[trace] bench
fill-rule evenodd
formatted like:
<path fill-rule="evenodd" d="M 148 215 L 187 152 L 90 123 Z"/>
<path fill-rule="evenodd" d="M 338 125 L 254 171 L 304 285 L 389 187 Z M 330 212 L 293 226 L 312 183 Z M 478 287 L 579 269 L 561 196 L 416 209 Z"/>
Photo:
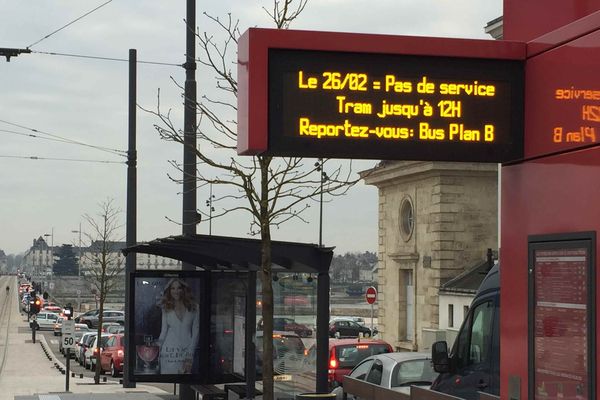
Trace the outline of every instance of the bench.
<path fill-rule="evenodd" d="M 226 384 L 225 383 L 224 388 L 226 395 L 230 391 L 236 394 L 240 399 L 248 397 L 247 396 L 247 388 L 246 384 Z M 261 391 L 255 388 L 254 395 L 257 396 L 262 395 Z"/>
<path fill-rule="evenodd" d="M 225 391 L 213 385 L 192 385 L 191 388 L 195 392 L 196 396 L 195 395 L 196 400 L 227 400 L 227 395 Z"/>

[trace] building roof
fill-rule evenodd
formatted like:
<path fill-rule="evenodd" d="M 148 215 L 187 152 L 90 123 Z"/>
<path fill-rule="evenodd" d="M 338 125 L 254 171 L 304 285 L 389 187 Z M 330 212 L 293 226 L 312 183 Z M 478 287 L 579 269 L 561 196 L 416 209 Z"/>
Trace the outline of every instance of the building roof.
<path fill-rule="evenodd" d="M 262 245 L 261 240 L 256 239 L 203 235 L 180 235 L 156 239 L 152 241 L 127 248 L 122 250 L 125 255 L 130 252 L 153 254 L 178 260 L 209 270 L 233 270 L 237 271 L 252 270 L 258 270 L 261 263 L 261 253 Z M 291 242 L 271 241 L 271 250 L 272 266 L 273 272 L 282 271 L 315 273 L 322 272 L 328 272 L 333 256 L 333 247 L 321 247 L 317 245 Z"/>
<path fill-rule="evenodd" d="M 490 266 L 487 260 L 478 263 L 440 286 L 440 290 L 439 288 L 440 293 L 451 294 L 458 293 L 475 295 L 479 287 L 490 269 Z"/>

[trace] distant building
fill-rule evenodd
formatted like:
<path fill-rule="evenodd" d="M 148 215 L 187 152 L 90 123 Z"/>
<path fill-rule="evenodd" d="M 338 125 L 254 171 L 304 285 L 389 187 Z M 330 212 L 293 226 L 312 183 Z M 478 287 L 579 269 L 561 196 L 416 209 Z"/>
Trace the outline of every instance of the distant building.
<path fill-rule="evenodd" d="M 439 328 L 443 333 L 441 340 L 447 340 L 449 348 L 453 344 L 461 325 L 467 314 L 471 303 L 474 298 L 481 283 L 491 267 L 490 263 L 486 260 L 476 264 L 454 278 L 441 285 L 439 292 Z"/>
<path fill-rule="evenodd" d="M 0 249 L 0 272 L 8 272 L 7 268 L 7 257 L 4 251 Z"/>
<path fill-rule="evenodd" d="M 52 267 L 53 263 L 52 250 L 42 236 L 33 240 L 33 244 L 25 254 L 23 264 L 25 266 L 24 270 L 35 276 L 46 276 L 52 274 Z M 164 257 L 147 254 L 141 254 L 136 257 L 136 268 L 144 270 L 153 269 L 163 269 L 176 270 L 181 269 L 181 262 L 179 261 Z M 84 247 L 73 246 L 73 250 L 79 259 L 81 274 L 82 276 L 91 275 L 90 270 L 94 267 L 92 261 L 94 252 L 98 252 L 100 247 L 101 242 L 95 241 L 90 246 Z M 111 251 L 117 253 L 116 257 L 124 267 L 125 259 L 121 251 L 126 246 L 125 242 L 112 242 L 108 245 Z"/>
<path fill-rule="evenodd" d="M 155 255 L 145 254 L 138 254 L 136 257 L 136 269 L 145 270 L 153 269 L 158 270 L 177 270 L 181 269 L 181 262 L 177 260 Z M 94 242 L 88 247 L 81 247 L 81 267 L 82 275 L 90 275 L 90 270 L 94 268 L 92 261 L 94 252 L 98 252 L 98 250 L 101 246 L 101 242 Z M 110 242 L 110 249 L 118 254 L 116 257 L 124 268 L 125 264 L 125 258 L 121 251 L 126 247 L 126 242 Z M 74 247 L 75 252 L 78 254 L 79 249 Z"/>
<path fill-rule="evenodd" d="M 25 254 L 23 264 L 25 267 L 25 271 L 33 275 L 46 275 L 52 272 L 53 257 L 52 256 L 52 249 L 41 235 L 38 239 L 33 239 L 33 243 L 32 245 Z"/>
<path fill-rule="evenodd" d="M 488 247 L 496 250 L 498 241 L 498 177 L 497 164 L 444 162 L 394 161 L 383 161 L 374 168 L 360 174 L 366 183 L 377 187 L 379 191 L 378 308 L 378 328 L 384 340 L 389 342 L 398 350 L 426 350 L 439 331 L 439 325 L 441 310 L 439 290 L 442 285 L 485 258 Z"/>

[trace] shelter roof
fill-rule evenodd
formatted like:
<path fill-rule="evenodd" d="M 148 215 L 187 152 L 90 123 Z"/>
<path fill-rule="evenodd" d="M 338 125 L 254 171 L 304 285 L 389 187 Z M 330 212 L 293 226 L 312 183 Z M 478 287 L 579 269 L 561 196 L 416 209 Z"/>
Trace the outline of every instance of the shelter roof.
<path fill-rule="evenodd" d="M 174 259 L 197 266 L 206 270 L 228 270 L 233 271 L 258 270 L 261 263 L 261 257 L 262 241 L 257 239 L 205 235 L 179 235 L 161 238 L 126 248 L 122 250 L 125 255 L 131 252 L 157 255 Z M 273 272 L 300 272 L 309 273 L 328 272 L 333 255 L 333 247 L 321 247 L 317 245 L 292 242 L 271 241 L 271 248 L 272 268 Z"/>

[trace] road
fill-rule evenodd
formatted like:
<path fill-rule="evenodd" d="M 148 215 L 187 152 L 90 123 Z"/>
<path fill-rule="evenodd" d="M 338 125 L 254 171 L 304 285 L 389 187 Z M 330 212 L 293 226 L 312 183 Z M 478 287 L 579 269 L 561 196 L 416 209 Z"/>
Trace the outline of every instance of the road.
<path fill-rule="evenodd" d="M 11 324 L 11 319 L 15 318 L 15 313 L 17 297 L 14 292 L 17 290 L 16 279 L 14 276 L 2 275 L 0 278 L 0 376 L 4 368 L 8 344 L 9 328 Z M 9 291 L 5 291 L 5 287 L 9 287 Z"/>
<path fill-rule="evenodd" d="M 58 359 L 66 366 L 67 359 L 59 351 L 59 341 L 62 336 L 54 336 L 53 331 L 43 330 L 39 330 L 36 335 L 43 335 L 47 344 L 49 345 L 49 349 L 54 355 Z M 88 378 L 94 378 L 95 371 L 87 370 L 72 358 L 70 359 L 70 371 L 76 375 L 70 378 L 72 380 L 80 379 L 81 375 Z M 169 383 L 143 383 L 146 385 L 153 386 L 170 393 L 178 392 L 178 388 L 175 384 Z M 105 378 L 109 382 L 114 382 L 119 385 L 122 377 L 111 377 L 109 373 L 101 374 L 101 379 Z"/>

